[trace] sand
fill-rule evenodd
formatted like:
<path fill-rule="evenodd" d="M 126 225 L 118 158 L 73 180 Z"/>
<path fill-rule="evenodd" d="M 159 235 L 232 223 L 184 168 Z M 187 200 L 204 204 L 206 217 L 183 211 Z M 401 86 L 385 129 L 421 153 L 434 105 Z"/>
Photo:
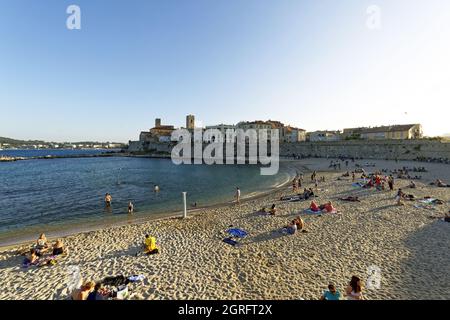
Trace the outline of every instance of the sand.
<path fill-rule="evenodd" d="M 422 180 L 416 181 L 418 188 L 404 190 L 418 197 L 431 196 L 444 200 L 446 204 L 417 208 L 413 207 L 419 202 L 407 202 L 404 207 L 394 206 L 395 192 L 360 189 L 351 186 L 351 179 L 337 181 L 345 170 L 345 165 L 337 172 L 328 168 L 329 159 L 307 159 L 293 162 L 296 166 L 319 170 L 318 176 L 326 176 L 326 182 L 319 184 L 319 202 L 333 201 L 342 214 L 301 215 L 307 224 L 308 232 L 286 235 L 280 232 L 281 228 L 309 206 L 309 202 L 279 202 L 280 195 L 292 195 L 290 185 L 262 198 L 250 200 L 241 204 L 201 210 L 187 219 L 169 219 L 122 226 L 73 235 L 63 239 L 70 251 L 53 266 L 21 268 L 23 257 L 15 254 L 17 247 L 2 248 L 0 256 L 0 299 L 68 299 L 72 268 L 78 267 L 83 279 L 97 281 L 109 276 L 142 274 L 146 279 L 130 285 L 131 299 L 318 299 L 330 281 L 342 292 L 353 274 L 359 276 L 365 284 L 364 294 L 367 299 L 450 299 L 450 224 L 429 216 L 442 216 L 449 211 L 450 188 L 437 188 L 428 184 L 438 176 L 449 183 L 450 174 L 449 165 L 411 162 L 363 161 L 358 163 L 375 162 L 378 168 L 399 168 L 404 165 L 413 166 L 425 166 L 430 172 L 416 174 L 424 176 Z M 161 253 L 153 256 L 137 256 L 146 233 L 156 236 Z M 245 230 L 250 234 L 236 247 L 223 243 L 225 232 L 231 225 Z M 368 271 L 372 267 L 381 270 L 380 288 L 366 287 L 370 282 Z M 273 203 L 280 209 L 276 216 L 263 215 L 256 211 Z M 336 198 L 349 195 L 359 195 L 361 203 L 342 202 Z M 407 186 L 408 180 L 396 179 L 396 188 Z M 312 186 L 306 173 L 304 186 Z"/>

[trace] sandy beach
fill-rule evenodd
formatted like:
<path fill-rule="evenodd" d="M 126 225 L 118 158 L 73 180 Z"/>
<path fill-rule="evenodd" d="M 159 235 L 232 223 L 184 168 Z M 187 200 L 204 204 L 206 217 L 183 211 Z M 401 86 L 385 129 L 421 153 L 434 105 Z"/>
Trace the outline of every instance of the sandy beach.
<path fill-rule="evenodd" d="M 39 267 L 21 268 L 23 257 L 16 254 L 18 247 L 2 248 L 0 254 L 1 299 L 69 299 L 68 287 L 73 266 L 78 267 L 84 280 L 98 281 L 109 276 L 126 275 L 143 275 L 145 280 L 130 284 L 131 299 L 318 299 L 331 281 L 342 292 L 353 274 L 368 282 L 368 268 L 375 267 L 381 271 L 380 288 L 364 289 L 366 299 L 450 299 L 450 224 L 431 217 L 443 217 L 449 210 L 450 189 L 428 185 L 438 177 L 450 184 L 450 165 L 401 161 L 357 160 L 360 164 L 375 163 L 376 167 L 364 167 L 369 172 L 379 169 L 398 169 L 404 166 L 412 167 L 425 166 L 429 172 L 411 174 L 423 176 L 421 180 L 415 180 L 417 188 L 404 191 L 419 198 L 430 196 L 444 201 L 443 205 L 426 205 L 417 201 L 407 201 L 404 206 L 396 206 L 394 199 L 396 191 L 354 188 L 350 177 L 338 179 L 347 170 L 344 165 L 338 171 L 328 168 L 329 159 L 303 159 L 292 163 L 300 168 L 319 171 L 318 176 L 325 176 L 326 181 L 319 183 L 317 203 L 324 203 L 331 200 L 342 214 L 307 215 L 303 213 L 311 201 L 291 202 L 279 200 L 282 195 L 292 195 L 291 185 L 265 196 L 235 205 L 203 209 L 186 219 L 174 218 L 116 227 L 68 236 L 62 240 L 69 249 L 68 256 L 58 258 L 56 265 Z M 288 235 L 281 232 L 281 228 L 299 215 L 305 220 L 308 232 Z M 136 255 L 140 250 L 146 233 L 156 237 L 160 250 L 158 255 Z M 222 242 L 230 226 L 248 231 L 248 235 L 235 247 Z M 274 217 L 257 212 L 263 207 L 270 207 L 275 202 L 279 211 Z M 337 199 L 349 195 L 358 196 L 362 202 L 344 202 Z M 410 181 L 405 179 L 396 179 L 395 190 L 406 187 Z M 304 187 L 314 187 L 305 171 Z M 350 162 L 349 171 L 356 167 Z"/>

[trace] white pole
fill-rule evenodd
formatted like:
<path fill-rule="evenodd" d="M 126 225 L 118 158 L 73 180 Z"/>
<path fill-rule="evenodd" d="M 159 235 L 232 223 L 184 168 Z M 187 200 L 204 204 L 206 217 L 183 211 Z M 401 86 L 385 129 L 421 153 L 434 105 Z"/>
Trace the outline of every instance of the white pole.
<path fill-rule="evenodd" d="M 183 196 L 184 211 L 183 218 L 187 218 L 187 209 L 186 196 L 187 192 L 182 192 Z"/>

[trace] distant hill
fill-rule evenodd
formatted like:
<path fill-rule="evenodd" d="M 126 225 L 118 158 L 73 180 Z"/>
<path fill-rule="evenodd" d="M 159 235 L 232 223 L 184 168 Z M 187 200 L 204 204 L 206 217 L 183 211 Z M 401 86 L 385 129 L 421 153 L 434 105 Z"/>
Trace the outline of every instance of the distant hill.
<path fill-rule="evenodd" d="M 29 141 L 13 139 L 12 138 L 0 137 L 0 143 L 2 143 L 14 145 L 34 144 L 41 144 L 45 143 L 44 141 L 36 140 L 27 140 Z"/>
<path fill-rule="evenodd" d="M 16 146 L 18 145 L 22 146 L 31 145 L 37 145 L 42 144 L 40 145 L 51 144 L 66 144 L 81 145 L 79 144 L 88 145 L 102 145 L 110 143 L 108 142 L 96 142 L 92 141 L 72 142 L 51 142 L 39 140 L 20 140 L 4 137 L 0 137 L 0 144 L 8 144 L 12 146 Z M 115 144 L 119 144 L 123 145 L 125 144 L 121 143 L 112 142 L 111 143 Z"/>

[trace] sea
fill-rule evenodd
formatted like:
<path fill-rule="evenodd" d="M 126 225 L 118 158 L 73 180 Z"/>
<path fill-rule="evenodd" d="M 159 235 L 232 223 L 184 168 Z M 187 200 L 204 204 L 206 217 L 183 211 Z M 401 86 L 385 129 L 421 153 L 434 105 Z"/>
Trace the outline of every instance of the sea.
<path fill-rule="evenodd" d="M 74 230 L 85 231 L 114 224 L 129 223 L 180 214 L 183 209 L 183 201 L 182 192 L 187 192 L 187 206 L 190 211 L 203 207 L 232 202 L 237 186 L 241 189 L 242 198 L 254 196 L 271 190 L 287 182 L 292 175 L 292 170 L 282 165 L 278 174 L 273 176 L 260 176 L 260 167 L 256 165 L 174 165 L 170 159 L 116 156 L 108 157 L 86 157 L 74 158 L 74 156 L 97 155 L 107 151 L 105 150 L 0 150 L 0 155 L 20 157 L 69 156 L 71 158 L 39 159 L 11 162 L 0 162 L 0 245 L 7 245 L 35 238 L 42 232 L 48 235 L 61 235 L 73 233 Z M 104 200 L 105 193 L 110 193 L 113 199 L 111 208 L 105 207 Z M 127 209 L 129 201 L 133 202 L 135 210 L 132 216 L 128 214 Z M 159 192 L 155 192 L 155 186 L 159 186 Z"/>

